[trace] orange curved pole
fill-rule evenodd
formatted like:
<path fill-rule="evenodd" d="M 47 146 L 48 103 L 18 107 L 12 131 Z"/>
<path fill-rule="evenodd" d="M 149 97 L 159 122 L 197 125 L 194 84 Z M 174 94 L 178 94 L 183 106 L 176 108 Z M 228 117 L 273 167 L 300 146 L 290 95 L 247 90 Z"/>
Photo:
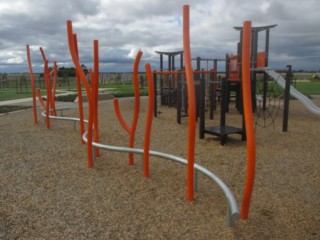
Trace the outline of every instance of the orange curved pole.
<path fill-rule="evenodd" d="M 78 105 L 79 113 L 80 125 L 80 129 L 81 143 L 83 144 L 85 143 L 81 136 L 83 136 L 85 127 L 84 126 L 84 122 L 83 105 L 82 92 L 81 81 L 78 73 L 76 70 L 77 94 L 78 92 Z M 76 34 L 73 34 L 73 40 L 76 53 L 78 61 L 80 62 L 79 57 L 78 51 L 77 36 Z"/>
<path fill-rule="evenodd" d="M 72 25 L 72 21 L 68 20 L 67 23 L 67 28 L 68 42 L 70 54 L 75 65 L 76 69 L 76 70 L 79 74 L 79 77 L 82 81 L 85 87 L 87 93 L 88 99 L 88 100 L 91 99 L 90 87 L 89 82 L 84 72 L 81 67 L 75 47 L 73 35 Z"/>
<path fill-rule="evenodd" d="M 52 71 L 49 71 L 49 67 L 48 70 L 48 74 L 46 75 L 47 79 L 45 79 L 47 92 L 47 98 L 51 97 L 50 98 L 49 110 L 51 107 L 50 115 L 56 116 L 57 115 L 55 105 L 55 94 L 56 90 L 57 74 L 57 64 L 55 60 L 54 65 L 54 67 Z M 42 47 L 40 47 L 40 51 L 44 62 L 48 61 Z M 51 88 L 51 75 L 55 76 L 54 77 L 53 85 Z M 48 96 L 48 91 L 50 91 L 50 93 Z"/>
<path fill-rule="evenodd" d="M 134 95 L 134 113 L 132 121 L 131 132 L 129 142 L 129 147 L 134 147 L 134 141 L 136 129 L 137 126 L 140 109 L 140 96 L 139 79 L 138 74 L 139 70 L 139 66 L 140 60 L 142 56 L 143 52 L 142 51 L 138 51 L 134 62 L 133 75 Z M 129 153 L 129 163 L 131 166 L 134 162 L 133 153 Z"/>
<path fill-rule="evenodd" d="M 92 144 L 93 140 L 94 119 L 95 112 L 94 103 L 94 99 L 95 97 L 92 90 L 94 87 L 93 74 L 92 69 L 89 69 L 89 75 L 91 80 L 90 97 L 90 102 L 89 100 L 89 96 L 88 99 L 90 108 L 89 111 L 88 127 L 87 128 L 88 136 L 87 140 L 88 148 L 88 156 L 90 156 L 90 158 L 88 158 L 88 167 L 91 168 L 94 166 L 93 159 L 93 148 Z"/>
<path fill-rule="evenodd" d="M 89 115 L 88 124 L 87 147 L 88 163 L 88 167 L 91 168 L 93 167 L 92 144 L 92 132 L 93 122 L 92 110 L 93 106 L 92 106 L 90 86 L 85 74 L 80 65 L 78 57 L 75 46 L 74 41 L 72 26 L 72 23 L 69 19 L 66 24 L 67 26 L 67 30 L 68 44 L 71 57 L 74 63 L 80 79 L 81 79 L 85 87 L 88 99 L 88 109 Z"/>
<path fill-rule="evenodd" d="M 121 125 L 128 134 L 131 134 L 131 129 L 128 124 L 127 124 L 122 116 L 122 115 L 120 111 L 119 102 L 118 98 L 116 98 L 113 100 L 115 113 Z"/>
<path fill-rule="evenodd" d="M 46 126 L 49 130 L 50 126 L 50 116 L 49 118 L 50 113 L 51 95 L 50 79 L 50 75 L 48 67 L 48 60 L 45 60 L 44 69 L 44 77 L 46 85 L 47 100 L 46 103 Z"/>
<path fill-rule="evenodd" d="M 242 83 L 244 115 L 246 132 L 247 140 L 247 168 L 245 186 L 243 195 L 242 206 L 240 215 L 242 219 L 247 219 L 252 195 L 253 188 L 255 175 L 256 147 L 255 139 L 253 113 L 252 108 L 251 87 L 250 64 L 250 57 L 251 35 L 251 22 L 246 20 L 243 24 L 242 55 Z"/>
<path fill-rule="evenodd" d="M 195 90 L 193 76 L 190 48 L 190 43 L 189 20 L 189 6 L 184 4 L 183 9 L 183 43 L 184 57 L 186 73 L 187 82 L 188 104 L 189 115 L 188 120 L 188 153 L 187 160 L 188 158 L 187 167 L 187 192 L 186 197 L 188 201 L 193 201 L 194 197 L 194 163 L 195 145 L 196 123 L 196 105 Z"/>
<path fill-rule="evenodd" d="M 51 92 L 52 95 L 51 100 L 51 104 L 52 112 L 54 116 L 57 116 L 56 110 L 55 97 L 56 93 L 57 79 L 58 78 L 57 71 L 57 63 L 58 62 L 54 61 L 53 78 L 54 76 L 53 84 Z"/>
<path fill-rule="evenodd" d="M 31 81 L 32 93 L 33 107 L 34 123 L 37 124 L 38 122 L 37 113 L 36 96 L 35 80 L 34 77 L 32 66 L 30 53 L 30 49 L 29 45 L 26 45 L 27 57 L 29 72 L 30 79 Z"/>
<path fill-rule="evenodd" d="M 46 104 L 43 99 L 41 93 L 41 91 L 38 87 L 37 89 L 37 95 L 40 103 L 45 110 L 46 108 Z"/>
<path fill-rule="evenodd" d="M 144 141 L 144 150 L 143 159 L 144 163 L 143 166 L 144 176 L 147 177 L 149 176 L 149 159 L 150 141 L 152 122 L 154 110 L 154 89 L 153 74 L 151 70 L 150 64 L 146 64 L 145 67 L 147 76 L 148 84 L 148 110 L 146 120 L 145 132 Z"/>
<path fill-rule="evenodd" d="M 94 72 L 92 82 L 94 82 L 94 87 L 92 87 L 93 97 L 94 95 L 94 100 L 92 100 L 94 104 L 94 113 L 93 117 L 94 125 L 94 141 L 98 143 L 99 141 L 99 136 L 98 117 L 98 99 L 99 79 L 99 49 L 98 40 L 94 40 L 93 42 L 94 54 Z M 95 148 L 96 152 L 96 156 L 99 157 L 100 155 L 100 150 L 99 148 Z"/>
<path fill-rule="evenodd" d="M 139 69 L 139 65 L 141 57 L 143 53 L 142 51 L 139 51 L 136 56 L 134 63 L 133 72 L 134 97 L 134 112 L 131 127 L 128 126 L 122 116 L 119 107 L 118 100 L 114 99 L 114 104 L 116 116 L 117 116 L 119 121 L 124 129 L 129 133 L 129 147 L 134 147 L 134 141 L 137 124 L 139 115 L 140 107 L 140 99 L 139 80 L 138 75 Z M 129 153 L 129 164 L 133 166 L 134 162 L 133 153 Z"/>
<path fill-rule="evenodd" d="M 43 49 L 44 48 L 40 47 L 40 51 L 44 62 L 47 60 Z"/>

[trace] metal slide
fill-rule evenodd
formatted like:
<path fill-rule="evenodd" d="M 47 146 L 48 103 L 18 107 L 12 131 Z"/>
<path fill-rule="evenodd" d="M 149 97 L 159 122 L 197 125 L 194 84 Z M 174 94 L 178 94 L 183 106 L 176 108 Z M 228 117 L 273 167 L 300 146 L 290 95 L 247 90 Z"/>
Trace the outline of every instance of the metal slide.
<path fill-rule="evenodd" d="M 294 97 L 298 99 L 308 110 L 315 114 L 320 115 L 320 108 L 313 103 L 310 99 L 301 93 L 296 89 L 292 86 L 290 86 L 290 94 Z M 286 80 L 278 73 L 273 70 L 266 68 L 259 69 L 264 71 L 278 83 L 281 87 L 285 89 Z"/>

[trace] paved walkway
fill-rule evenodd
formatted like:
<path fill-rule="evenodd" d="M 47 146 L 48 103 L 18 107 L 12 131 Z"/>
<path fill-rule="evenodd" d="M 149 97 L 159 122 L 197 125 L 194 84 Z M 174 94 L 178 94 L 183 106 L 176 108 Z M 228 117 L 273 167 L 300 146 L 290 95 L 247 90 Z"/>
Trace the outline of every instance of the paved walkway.
<path fill-rule="evenodd" d="M 24 98 L 20 99 L 4 101 L 0 101 L 0 106 L 8 106 L 12 105 L 21 106 L 28 106 L 32 107 L 33 105 L 32 98 Z M 57 108 L 61 107 L 76 108 L 78 107 L 78 103 L 72 102 L 63 102 L 57 101 L 55 102 Z M 37 107 L 40 107 L 41 105 L 37 98 Z M 87 103 L 84 103 L 84 105 L 85 107 Z"/>
<path fill-rule="evenodd" d="M 9 105 L 19 105 L 28 106 L 32 106 L 32 98 L 30 97 L 31 98 L 26 98 L 11 100 L 4 101 L 0 101 L 0 106 Z"/>

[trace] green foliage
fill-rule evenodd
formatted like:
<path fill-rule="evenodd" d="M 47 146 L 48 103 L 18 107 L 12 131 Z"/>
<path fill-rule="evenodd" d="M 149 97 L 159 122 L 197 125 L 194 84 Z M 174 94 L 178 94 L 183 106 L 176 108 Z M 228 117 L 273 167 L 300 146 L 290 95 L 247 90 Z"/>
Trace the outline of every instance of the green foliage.
<path fill-rule="evenodd" d="M 58 77 L 66 78 L 67 77 L 75 77 L 76 75 L 76 71 L 74 67 L 64 68 L 66 67 L 61 67 L 59 68 L 58 69 Z M 85 65 L 81 65 L 82 68 L 85 74 L 89 74 L 87 73 L 89 72 L 86 66 Z"/>
<path fill-rule="evenodd" d="M 313 80 L 319 80 L 319 75 L 317 74 L 313 74 L 312 77 Z"/>
<path fill-rule="evenodd" d="M 320 81 L 316 81 L 314 82 L 298 82 L 295 84 L 295 88 L 299 91 L 305 94 L 306 95 L 320 95 Z"/>

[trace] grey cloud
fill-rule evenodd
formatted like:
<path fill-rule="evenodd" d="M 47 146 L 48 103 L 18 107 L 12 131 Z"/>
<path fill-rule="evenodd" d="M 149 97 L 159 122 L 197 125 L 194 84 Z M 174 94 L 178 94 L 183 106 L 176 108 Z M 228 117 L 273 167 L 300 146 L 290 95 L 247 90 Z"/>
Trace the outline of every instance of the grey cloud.
<path fill-rule="evenodd" d="M 76 0 L 69 1 L 61 0 L 25 0 L 26 9 L 15 9 L 5 12 L 0 12 L 1 25 L 0 32 L 0 48 L 3 53 L 0 59 L 0 72 L 4 69 L 15 71 L 19 68 L 23 70 L 28 69 L 18 64 L 7 64 L 6 58 L 10 57 L 5 51 L 12 52 L 26 59 L 25 52 L 25 44 L 44 46 L 50 62 L 56 61 L 67 66 L 72 65 L 67 43 L 66 22 L 69 18 L 74 24 L 74 31 L 78 34 L 81 62 L 89 66 L 92 64 L 92 39 L 99 39 L 100 61 L 103 68 L 107 70 L 110 66 L 114 69 L 132 70 L 132 59 L 127 56 L 131 49 L 139 48 L 145 51 L 143 61 L 147 60 L 156 67 L 159 61 L 158 57 L 153 50 L 182 50 L 182 7 L 183 1 L 138 0 L 125 2 L 116 0 L 96 0 L 92 1 Z M 317 10 L 320 5 L 316 0 L 305 0 L 302 5 L 298 0 L 292 0 L 289 4 L 279 0 L 245 0 L 241 2 L 234 0 L 189 0 L 191 12 L 191 51 L 193 55 L 208 58 L 223 58 L 226 53 L 236 52 L 236 44 L 239 39 L 239 33 L 232 28 L 241 25 L 244 20 L 252 20 L 254 26 L 277 24 L 279 25 L 270 31 L 270 56 L 275 58 L 270 60 L 270 66 L 284 66 L 292 61 L 298 68 L 317 69 L 316 61 L 318 59 L 320 36 L 318 29 L 318 15 Z M 39 51 L 32 51 L 32 59 L 37 66 L 41 66 L 42 61 Z M 13 5 L 16 0 L 11 0 Z"/>

